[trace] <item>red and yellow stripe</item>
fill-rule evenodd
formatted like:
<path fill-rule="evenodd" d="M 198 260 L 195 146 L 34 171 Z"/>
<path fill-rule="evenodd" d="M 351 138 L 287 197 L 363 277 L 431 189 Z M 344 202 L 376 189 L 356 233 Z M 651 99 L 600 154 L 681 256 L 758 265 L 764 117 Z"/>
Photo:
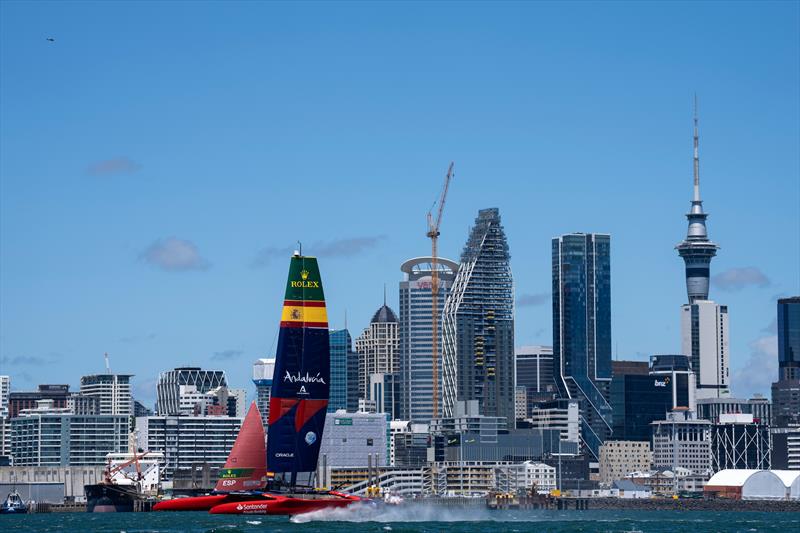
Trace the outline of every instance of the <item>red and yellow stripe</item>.
<path fill-rule="evenodd" d="M 328 328 L 328 323 L 326 307 L 324 301 L 293 300 L 285 300 L 283 308 L 280 327 L 299 328 L 305 327 L 312 328 Z"/>

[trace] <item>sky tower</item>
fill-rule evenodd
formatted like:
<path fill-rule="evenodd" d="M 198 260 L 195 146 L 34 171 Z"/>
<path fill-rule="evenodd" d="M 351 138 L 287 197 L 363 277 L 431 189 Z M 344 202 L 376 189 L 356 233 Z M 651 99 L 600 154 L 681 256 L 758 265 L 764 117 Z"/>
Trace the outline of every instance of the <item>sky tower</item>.
<path fill-rule="evenodd" d="M 694 149 L 693 162 L 694 188 L 690 211 L 686 216 L 688 220 L 688 229 L 686 239 L 676 246 L 679 254 L 685 261 L 687 293 L 690 305 L 698 300 L 707 300 L 709 291 L 710 263 L 719 247 L 708 238 L 706 223 L 707 214 L 703 212 L 699 186 L 699 169 L 697 100 L 695 96 L 694 129 L 693 145 Z"/>

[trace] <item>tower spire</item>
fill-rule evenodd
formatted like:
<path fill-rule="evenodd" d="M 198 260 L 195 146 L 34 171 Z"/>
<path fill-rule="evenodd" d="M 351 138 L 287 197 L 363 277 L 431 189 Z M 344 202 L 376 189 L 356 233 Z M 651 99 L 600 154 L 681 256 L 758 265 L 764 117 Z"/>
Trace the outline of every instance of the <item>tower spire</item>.
<path fill-rule="evenodd" d="M 694 188 L 693 202 L 701 203 L 700 204 L 701 209 L 702 207 L 699 188 L 699 144 L 698 121 L 698 103 L 696 92 L 694 98 L 694 125 L 693 148 L 693 166 Z"/>

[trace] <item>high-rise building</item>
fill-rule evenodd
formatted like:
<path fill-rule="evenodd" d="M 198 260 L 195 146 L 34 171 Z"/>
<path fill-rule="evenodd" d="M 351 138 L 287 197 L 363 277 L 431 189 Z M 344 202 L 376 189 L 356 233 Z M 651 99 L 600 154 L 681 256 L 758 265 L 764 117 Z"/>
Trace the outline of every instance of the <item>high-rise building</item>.
<path fill-rule="evenodd" d="M 692 370 L 695 374 L 697 399 L 729 396 L 728 307 L 709 300 L 710 263 L 720 247 L 709 239 L 706 224 L 707 215 L 704 211 L 700 195 L 698 118 L 695 110 L 693 145 L 693 197 L 690 211 L 686 216 L 688 220 L 687 237 L 675 247 L 684 261 L 688 303 L 682 306 L 681 318 L 682 348 L 684 354 L 691 357 Z"/>
<path fill-rule="evenodd" d="M 401 390 L 398 380 L 398 374 L 374 373 L 369 376 L 369 390 L 367 399 L 371 404 L 375 406 L 375 411 L 379 413 L 384 413 L 388 415 L 390 420 L 394 420 L 399 419 L 399 414 Z"/>
<path fill-rule="evenodd" d="M 99 403 L 99 415 L 119 415 L 130 416 L 132 412 L 132 400 L 130 379 L 133 375 L 107 373 L 82 376 L 80 382 L 80 395 L 96 397 Z"/>
<path fill-rule="evenodd" d="M 327 412 L 333 413 L 340 409 L 347 409 L 348 385 L 348 375 L 347 370 L 348 356 L 352 351 L 352 341 L 349 333 L 347 329 L 341 329 L 339 330 L 331 330 L 329 334 L 330 354 L 330 395 Z"/>
<path fill-rule="evenodd" d="M 610 483 L 614 481 L 623 479 L 632 472 L 645 472 L 650 470 L 652 465 L 652 453 L 650 449 L 649 439 L 644 441 L 633 441 L 623 440 L 606 442 L 601 446 L 599 463 L 600 473 L 600 481 L 604 483 Z"/>
<path fill-rule="evenodd" d="M 777 320 L 778 334 L 779 380 L 800 380 L 800 296 L 778 299 L 778 316 Z"/>
<path fill-rule="evenodd" d="M 514 291 L 509 248 L 498 208 L 480 210 L 462 253 L 458 272 L 445 302 L 443 313 L 442 403 L 444 416 L 453 416 L 455 402 L 477 400 L 481 414 L 506 418 L 510 426 L 514 427 L 515 413 L 514 300 Z"/>
<path fill-rule="evenodd" d="M 432 299 L 432 257 L 419 257 L 408 260 L 400 266 L 405 278 L 399 283 L 400 321 L 399 335 L 400 339 L 400 357 L 399 380 L 401 392 L 400 417 L 414 422 L 423 423 L 429 422 L 433 415 Z M 456 263 L 448 259 L 438 257 L 437 266 L 439 283 L 438 300 L 440 310 L 448 295 L 458 267 Z M 441 406 L 442 376 L 441 362 L 442 332 L 440 319 L 438 331 L 439 358 L 437 360 L 439 402 Z"/>
<path fill-rule="evenodd" d="M 611 291 L 610 268 L 610 235 L 576 233 L 559 236 L 552 240 L 553 334 L 554 374 L 561 397 L 579 400 L 581 412 L 581 436 L 584 446 L 595 459 L 599 459 L 599 447 L 609 436 L 612 428 L 611 407 L 608 401 L 611 376 Z"/>
<path fill-rule="evenodd" d="M 39 400 L 53 400 L 53 408 L 66 408 L 69 395 L 69 385 L 55 384 L 40 384 L 36 391 L 17 391 L 9 393 L 8 410 L 8 415 L 11 419 L 17 417 L 22 410 L 37 408 Z"/>
<path fill-rule="evenodd" d="M 261 358 L 256 361 L 253 366 L 253 381 L 256 387 L 256 404 L 259 410 L 265 429 L 268 425 L 269 413 L 269 408 L 275 363 L 275 358 Z"/>
<path fill-rule="evenodd" d="M 8 407 L 10 390 L 11 380 L 10 376 L 4 375 L 0 375 L 0 418 L 4 418 L 8 416 Z"/>
<path fill-rule="evenodd" d="M 347 374 L 347 387 L 346 412 L 357 412 L 359 409 L 359 402 L 360 398 L 359 389 L 359 371 L 360 355 L 355 351 L 351 351 L 347 353 L 347 364 L 346 368 Z"/>
<path fill-rule="evenodd" d="M 693 303 L 682 305 L 681 324 L 683 353 L 690 356 L 692 368 L 695 373 L 697 398 L 721 398 L 729 396 L 729 363 L 730 357 L 729 348 L 728 313 L 727 307 L 708 300 L 697 300 Z"/>
<path fill-rule="evenodd" d="M 522 346 L 515 349 L 516 373 L 516 380 L 517 386 L 525 387 L 528 407 L 533 403 L 554 399 L 558 392 L 553 372 L 553 350 L 551 346 Z"/>
<path fill-rule="evenodd" d="M 157 411 L 159 415 L 175 415 L 183 413 L 191 413 L 195 403 L 199 402 L 204 394 L 220 386 L 227 386 L 225 374 L 223 370 L 204 370 L 198 367 L 180 367 L 170 371 L 162 372 L 159 376 L 157 387 Z"/>
<path fill-rule="evenodd" d="M 383 306 L 376 311 L 371 320 L 369 325 L 355 341 L 356 351 L 359 355 L 359 390 L 360 398 L 368 398 L 369 376 L 375 373 L 391 374 L 398 371 L 399 363 L 399 323 L 396 315 L 384 302 Z"/>

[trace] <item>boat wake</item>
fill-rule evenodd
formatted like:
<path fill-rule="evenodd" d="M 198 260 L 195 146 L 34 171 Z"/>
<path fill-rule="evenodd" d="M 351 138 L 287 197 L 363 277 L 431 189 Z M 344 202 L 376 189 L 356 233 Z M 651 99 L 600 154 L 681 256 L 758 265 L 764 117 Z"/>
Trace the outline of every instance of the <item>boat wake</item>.
<path fill-rule="evenodd" d="M 294 523 L 306 523 L 318 521 L 361 522 L 379 522 L 383 523 L 404 522 L 473 522 L 497 520 L 498 516 L 485 509 L 471 509 L 467 508 L 455 509 L 432 505 L 410 503 L 399 505 L 376 505 L 368 503 L 356 503 L 343 508 L 324 509 L 294 516 L 290 519 Z"/>

